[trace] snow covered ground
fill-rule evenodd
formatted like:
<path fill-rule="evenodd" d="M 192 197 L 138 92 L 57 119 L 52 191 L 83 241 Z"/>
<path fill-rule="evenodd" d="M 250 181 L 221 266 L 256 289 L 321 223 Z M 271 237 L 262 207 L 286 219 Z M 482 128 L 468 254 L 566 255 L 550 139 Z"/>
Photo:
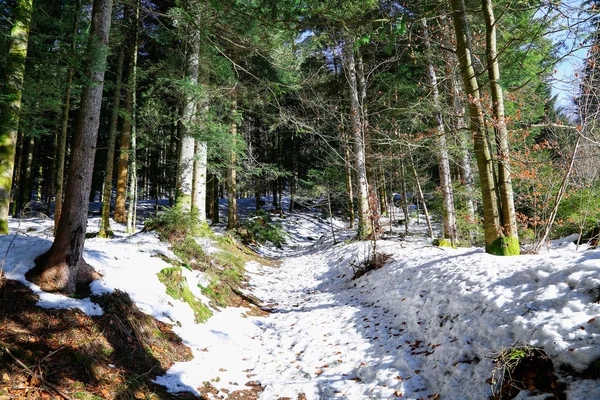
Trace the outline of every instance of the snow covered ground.
<path fill-rule="evenodd" d="M 228 309 L 215 314 L 206 324 L 195 325 L 193 312 L 185 303 L 171 299 L 155 274 L 168 265 L 155 254 L 173 255 L 151 232 L 127 236 L 120 226 L 115 240 L 87 239 L 85 257 L 104 277 L 92 287 L 94 294 L 119 289 L 128 292 L 141 310 L 175 326 L 174 330 L 193 350 L 194 360 L 177 364 L 155 381 L 175 391 L 195 391 L 205 380 L 222 390 L 242 389 L 247 381 L 258 381 L 265 387 L 261 398 L 294 397 L 303 392 L 307 399 L 432 398 L 438 393 L 442 399 L 485 399 L 491 394 L 488 382 L 494 367 L 492 355 L 518 342 L 543 347 L 556 365 L 567 364 L 579 372 L 600 356 L 600 304 L 594 303 L 593 290 L 600 287 L 600 250 L 577 249 L 569 240 L 555 242 L 542 254 L 506 258 L 490 256 L 477 248 L 452 249 L 432 247 L 424 236 L 412 236 L 378 241 L 378 250 L 393 256 L 384 267 L 352 281 L 353 268 L 370 253 L 370 243 L 348 241 L 353 232 L 344 230 L 342 222 L 335 222 L 337 244 L 333 243 L 328 222 L 311 213 L 288 215 L 282 222 L 291 235 L 284 249 L 262 248 L 258 250 L 282 260 L 281 267 L 270 267 L 251 262 L 247 265 L 253 293 L 273 312 L 267 317 L 247 317 L 244 309 Z M 0 254 L 8 253 L 3 268 L 8 278 L 24 281 L 24 274 L 33 264 L 33 259 L 51 245 L 51 220 L 14 221 L 10 224 L 12 235 L 0 237 Z M 103 311 L 90 301 L 43 293 L 34 284 L 27 283 L 40 297 L 40 307 L 75 307 L 92 315 Z M 574 379 L 565 373 L 560 378 L 567 383 L 569 399 L 600 399 L 600 381 Z M 203 275 L 190 272 L 185 274 L 192 289 L 205 282 Z M 98 221 L 91 220 L 91 231 Z"/>

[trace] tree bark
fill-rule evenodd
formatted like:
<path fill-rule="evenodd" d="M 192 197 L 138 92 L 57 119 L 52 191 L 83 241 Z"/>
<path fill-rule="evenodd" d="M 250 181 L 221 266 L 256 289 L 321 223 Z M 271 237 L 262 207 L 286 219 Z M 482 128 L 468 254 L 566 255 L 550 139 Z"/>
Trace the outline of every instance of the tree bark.
<path fill-rule="evenodd" d="M 213 176 L 213 197 L 212 199 L 213 203 L 213 207 L 212 224 L 216 224 L 220 222 L 219 207 L 219 177 L 217 173 L 216 172 Z"/>
<path fill-rule="evenodd" d="M 514 203 L 514 198 L 511 179 L 508 137 L 508 131 L 506 126 L 502 88 L 500 84 L 500 74 L 496 41 L 496 23 L 493 10 L 492 0 L 482 0 L 482 7 L 485 19 L 486 31 L 486 42 L 487 68 L 490 85 L 494 118 L 493 122 L 496 139 L 498 158 L 498 187 L 501 209 L 501 225 L 505 239 L 505 245 L 510 247 L 509 252 L 511 256 L 520 254 L 518 233 Z"/>
<path fill-rule="evenodd" d="M 16 0 L 12 20 L 13 24 L 10 35 L 9 49 L 6 67 L 6 73 L 5 92 L 7 99 L 0 114 L 0 234 L 8 234 L 8 220 L 14 164 L 21 106 L 22 95 L 30 25 L 32 10 L 32 0 Z"/>
<path fill-rule="evenodd" d="M 71 100 L 71 93 L 74 75 L 75 71 L 73 66 L 70 66 L 67 73 L 65 96 L 60 134 L 58 140 L 57 158 L 55 161 L 56 168 L 55 187 L 55 200 L 54 223 L 54 229 L 57 229 L 61 217 L 64 192 L 64 184 L 65 164 L 67 149 L 68 126 Z M 77 0 L 74 18 L 71 45 L 71 50 L 74 56 L 77 47 L 76 38 L 78 33 L 79 23 L 79 15 L 81 7 L 81 0 Z"/>
<path fill-rule="evenodd" d="M 502 232 L 496 194 L 495 184 L 493 174 L 493 162 L 490 151 L 487 145 L 487 139 L 484 127 L 483 114 L 479 92 L 479 87 L 472 61 L 470 38 L 465 12 L 464 0 L 451 0 L 453 11 L 453 17 L 457 43 L 457 53 L 462 74 L 464 86 L 469 100 L 470 128 L 474 143 L 474 147 L 480 179 L 484 217 L 485 247 L 487 253 L 502 255 L 506 247 L 503 242 Z"/>
<path fill-rule="evenodd" d="M 194 207 L 198 214 L 198 217 L 201 222 L 206 222 L 206 208 L 207 186 L 207 157 L 208 153 L 207 148 L 207 142 L 196 140 L 195 145 L 195 152 L 196 156 L 194 160 L 194 188 L 193 192 L 194 196 L 192 203 L 192 207 Z"/>
<path fill-rule="evenodd" d="M 351 158 L 350 145 L 342 123 L 342 128 L 341 135 L 342 143 L 344 154 L 344 159 L 345 181 L 346 189 L 348 200 L 348 209 L 349 227 L 351 230 L 354 226 L 355 219 L 354 204 L 354 198 L 352 178 L 352 169 Z"/>
<path fill-rule="evenodd" d="M 233 146 L 230 156 L 230 161 L 228 169 L 227 180 L 228 211 L 228 216 L 227 229 L 234 229 L 238 226 L 237 215 L 237 193 L 236 170 L 236 159 L 237 157 L 235 148 L 236 146 L 238 128 L 236 119 L 237 117 L 237 100 L 233 99 L 231 103 L 231 114 L 230 133 Z"/>
<path fill-rule="evenodd" d="M 27 274 L 28 279 L 39 285 L 44 291 L 61 291 L 72 294 L 78 285 L 89 284 L 97 275 L 82 257 L 87 225 L 88 209 L 100 115 L 106 58 L 111 19 L 112 0 L 94 0 L 90 34 L 87 51 L 86 73 L 88 84 L 84 87 L 74 135 L 73 155 L 69 170 L 69 183 L 67 187 L 63 211 L 54 241 L 50 249 L 36 259 L 36 267 Z"/>
<path fill-rule="evenodd" d="M 110 226 L 110 212 L 113 186 L 112 182 L 115 158 L 115 150 L 121 95 L 121 85 L 124 60 L 125 46 L 121 44 L 117 64 L 117 75 L 113 95 L 113 108 L 111 114 L 108 143 L 107 156 L 104 184 L 102 199 L 102 216 L 101 225 L 99 237 L 112 237 L 112 232 Z"/>
<path fill-rule="evenodd" d="M 348 85 L 348 91 L 350 99 L 350 106 L 352 133 L 352 137 L 354 141 L 354 155 L 355 167 L 358 179 L 358 206 L 359 214 L 357 231 L 357 235 L 361 240 L 369 237 L 373 234 L 370 222 L 371 216 L 369 206 L 369 194 L 365 155 L 365 144 L 363 135 L 363 131 L 358 89 L 356 67 L 354 56 L 354 40 L 347 39 L 344 48 L 345 57 L 344 62 Z"/>
<path fill-rule="evenodd" d="M 193 96 L 189 92 L 184 100 L 184 106 L 182 118 L 183 122 L 183 131 L 180 137 L 179 161 L 176 198 L 176 206 L 181 207 L 185 210 L 191 211 L 192 205 L 192 200 L 194 172 L 194 155 L 195 141 L 191 131 L 192 127 L 196 121 L 196 102 Z M 199 39 L 196 32 L 190 32 L 190 46 L 187 57 L 186 78 L 192 85 L 196 85 L 198 81 L 199 53 Z"/>
<path fill-rule="evenodd" d="M 126 233 L 135 233 L 138 189 L 137 168 L 137 137 L 136 133 L 137 125 L 137 67 L 138 59 L 140 11 L 140 0 L 137 0 L 135 7 L 135 13 L 133 29 L 134 35 L 132 55 L 132 74 L 129 79 L 129 83 L 131 92 L 131 144 L 129 168 L 129 189 L 128 196 L 129 204 L 127 216 L 127 224 Z"/>
<path fill-rule="evenodd" d="M 14 198 L 15 216 L 21 215 L 22 210 L 27 190 L 27 183 L 31 168 L 31 164 L 33 155 L 34 140 L 33 138 L 24 136 L 22 140 L 22 148 L 20 160 L 20 164 L 18 168 L 20 172 L 18 181 L 16 183 L 16 192 Z"/>
<path fill-rule="evenodd" d="M 431 221 L 428 210 L 422 190 L 418 174 L 415 165 L 412 155 L 410 153 L 410 158 L 413 175 L 415 179 L 416 184 L 419 196 L 420 199 L 423 205 L 423 209 L 426 221 L 428 227 L 429 237 L 433 240 L 433 231 Z"/>
<path fill-rule="evenodd" d="M 131 85 L 132 81 L 134 66 L 134 58 L 132 53 L 128 69 L 128 81 L 126 87 L 125 111 L 122 124 L 120 146 L 119 161 L 117 167 L 117 176 L 116 189 L 115 206 L 113 218 L 115 222 L 122 223 L 126 223 L 126 202 L 129 161 L 131 146 L 131 136 L 132 122 L 131 118 L 133 110 L 133 93 Z"/>
<path fill-rule="evenodd" d="M 475 223 L 475 219 L 474 190 L 474 183 L 471 165 L 471 156 L 468 147 L 468 142 L 469 138 L 467 132 L 466 124 L 464 118 L 465 111 L 460 96 L 460 86 L 453 68 L 452 69 L 452 75 L 450 80 L 452 96 L 452 106 L 454 110 L 454 127 L 459 144 L 460 158 L 460 176 L 461 182 L 466 190 L 466 198 L 465 203 L 470 223 Z"/>
<path fill-rule="evenodd" d="M 426 50 L 427 67 L 433 100 L 437 150 L 440 179 L 440 184 L 442 191 L 443 229 L 443 237 L 449 239 L 453 246 L 457 244 L 458 238 L 454 205 L 454 194 L 452 186 L 448 147 L 443 118 L 441 108 L 437 77 L 433 63 L 430 55 L 431 47 L 426 19 L 422 18 L 423 34 Z"/>

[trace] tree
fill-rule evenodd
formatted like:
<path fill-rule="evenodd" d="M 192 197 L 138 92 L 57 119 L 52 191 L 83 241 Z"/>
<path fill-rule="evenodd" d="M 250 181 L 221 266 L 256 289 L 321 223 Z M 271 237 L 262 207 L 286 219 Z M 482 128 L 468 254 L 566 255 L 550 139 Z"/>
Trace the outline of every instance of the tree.
<path fill-rule="evenodd" d="M 112 232 L 110 226 L 110 211 L 113 185 L 112 185 L 116 139 L 119 113 L 121 96 L 121 92 L 122 74 L 124 61 L 125 45 L 120 45 L 117 67 L 117 75 L 115 83 L 113 98 L 113 106 L 111 114 L 108 143 L 108 151 L 105 172 L 104 188 L 102 196 L 102 215 L 101 226 L 99 236 L 104 237 L 112 237 Z"/>
<path fill-rule="evenodd" d="M 195 97 L 193 92 L 190 88 L 186 88 L 184 96 L 184 106 L 182 115 L 182 119 L 184 131 L 180 138 L 179 157 L 179 165 L 177 179 L 176 205 L 186 210 L 190 211 L 192 206 L 192 190 L 194 174 L 194 164 L 195 140 L 193 135 L 192 128 L 196 121 L 196 114 L 197 110 Z M 198 32 L 191 29 L 188 34 L 189 36 L 189 47 L 187 55 L 186 82 L 189 86 L 196 86 L 198 81 L 199 53 L 199 41 Z"/>
<path fill-rule="evenodd" d="M 69 114 L 71 107 L 71 95 L 73 84 L 73 80 L 75 72 L 75 68 L 71 65 L 68 69 L 64 97 L 63 113 L 61 123 L 60 133 L 57 138 L 55 146 L 55 152 L 56 156 L 54 161 L 56 173 L 55 182 L 55 202 L 54 225 L 56 231 L 61 217 L 64 191 L 64 177 L 66 154 L 69 119 Z M 71 49 L 74 54 L 77 46 L 76 40 L 79 24 L 79 16 L 81 5 L 81 1 L 77 0 L 74 15 L 73 29 L 71 41 Z"/>
<path fill-rule="evenodd" d="M 498 188 L 501 210 L 501 224 L 503 237 L 502 242 L 503 249 L 501 254 L 516 255 L 520 253 L 519 243 L 511 177 L 508 136 L 504 111 L 504 100 L 500 81 L 499 56 L 496 44 L 496 21 L 494 15 L 492 0 L 482 0 L 482 5 L 486 29 L 486 44 L 487 66 L 492 99 L 493 121 L 498 157 L 497 167 L 498 179 Z"/>
<path fill-rule="evenodd" d="M 112 0 L 94 0 L 90 33 L 87 49 L 86 76 L 89 80 L 83 91 L 74 136 L 72 161 L 70 167 L 63 211 L 54 241 L 50 249 L 36 259 L 36 266 L 27 274 L 27 278 L 40 286 L 44 291 L 60 291 L 73 294 L 78 286 L 90 283 L 97 275 L 91 266 L 86 263 L 82 256 L 86 230 L 88 205 L 99 124 L 101 104 L 111 18 Z"/>
<path fill-rule="evenodd" d="M 438 86 L 438 81 L 433 62 L 430 53 L 431 46 L 426 19 L 422 17 L 423 34 L 427 55 L 427 69 L 431 88 L 434 111 L 436 143 L 437 147 L 439 172 L 440 176 L 440 185 L 442 189 L 443 231 L 443 237 L 450 239 L 452 246 L 456 245 L 458 240 L 454 204 L 454 194 L 451 179 L 449 153 L 444 123 L 441 108 L 440 96 Z"/>
<path fill-rule="evenodd" d="M 457 54 L 459 61 L 465 90 L 468 97 L 470 124 L 470 129 L 473 137 L 474 147 L 480 179 L 484 216 L 485 246 L 487 253 L 502 255 L 515 250 L 505 245 L 503 241 L 493 168 L 493 161 L 487 141 L 487 135 L 485 131 L 481 98 L 479 92 L 480 88 L 474 68 L 470 33 L 468 23 L 466 18 L 464 0 L 452 0 L 453 19 L 457 45 Z"/>
<path fill-rule="evenodd" d="M 359 101 L 359 94 L 357 82 L 357 77 L 356 64 L 354 54 L 354 40 L 348 36 L 344 45 L 344 66 L 347 78 L 348 90 L 348 94 L 350 101 L 351 136 L 354 143 L 354 165 L 356 170 L 358 190 L 357 196 L 358 210 L 358 225 L 357 227 L 358 237 L 362 239 L 367 238 L 373 234 L 370 222 L 371 212 L 369 206 L 369 194 L 365 154 L 365 146 L 361 107 Z"/>
<path fill-rule="evenodd" d="M 15 156 L 19 123 L 25 66 L 29 35 L 29 29 L 32 11 L 32 0 L 16 0 L 13 17 L 13 25 L 11 30 L 6 72 L 6 81 L 5 88 L 7 100 L 3 105 L 0 117 L 0 234 L 8 234 L 8 217 Z"/>

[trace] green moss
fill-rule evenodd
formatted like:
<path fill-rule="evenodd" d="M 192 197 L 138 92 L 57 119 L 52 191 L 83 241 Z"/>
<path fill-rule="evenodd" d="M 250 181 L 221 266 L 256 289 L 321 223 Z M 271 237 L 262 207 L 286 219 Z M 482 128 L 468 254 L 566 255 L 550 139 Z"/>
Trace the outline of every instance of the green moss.
<path fill-rule="evenodd" d="M 432 241 L 432 245 L 434 246 L 441 247 L 449 247 L 456 248 L 456 246 L 451 244 L 453 243 L 448 239 L 435 239 Z"/>
<path fill-rule="evenodd" d="M 520 247 L 518 238 L 511 236 L 507 236 L 505 237 L 501 237 L 497 239 L 491 244 L 486 246 L 486 252 L 493 255 L 504 256 L 511 256 L 520 255 Z"/>
<path fill-rule="evenodd" d="M 183 277 L 181 267 L 170 267 L 162 270 L 157 274 L 159 279 L 166 287 L 166 291 L 168 295 L 177 300 L 181 300 L 189 304 L 194 312 L 196 322 L 199 323 L 204 322 L 212 316 L 212 312 L 194 296 L 189 287 L 185 278 Z"/>
<path fill-rule="evenodd" d="M 98 232 L 97 237 L 101 238 L 110 239 L 114 237 L 114 232 L 110 229 L 103 229 L 103 228 Z"/>
<path fill-rule="evenodd" d="M 204 252 L 202 248 L 196 241 L 193 237 L 188 235 L 184 239 L 173 244 L 173 252 L 179 257 L 186 262 L 200 262 L 204 260 L 205 256 Z"/>

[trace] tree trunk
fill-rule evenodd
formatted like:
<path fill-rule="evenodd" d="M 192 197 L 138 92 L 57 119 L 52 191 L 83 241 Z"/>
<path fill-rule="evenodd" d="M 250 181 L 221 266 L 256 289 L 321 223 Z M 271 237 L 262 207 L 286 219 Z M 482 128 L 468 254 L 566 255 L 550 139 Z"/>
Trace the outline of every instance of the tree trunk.
<path fill-rule="evenodd" d="M 212 174 L 207 174 L 207 183 L 206 185 L 207 189 L 205 202 L 206 216 L 212 220 L 214 215 L 214 204 L 213 199 L 214 193 L 213 195 L 214 185 L 213 181 L 215 176 Z"/>
<path fill-rule="evenodd" d="M 65 96 L 60 134 L 58 140 L 57 157 L 55 161 L 56 168 L 55 187 L 55 200 L 54 223 L 54 229 L 57 229 L 61 217 L 64 192 L 64 185 L 65 165 L 67 149 L 68 126 L 71 100 L 71 95 L 74 73 L 74 67 L 70 66 L 67 73 Z M 78 33 L 79 23 L 79 14 L 81 7 L 81 1 L 77 0 L 74 18 L 71 45 L 71 50 L 74 54 L 77 47 L 76 38 Z"/>
<path fill-rule="evenodd" d="M 21 215 L 22 209 L 25 201 L 25 197 L 27 190 L 27 183 L 31 167 L 34 139 L 29 137 L 23 137 L 22 144 L 22 148 L 20 160 L 20 164 L 18 168 L 20 172 L 18 181 L 16 183 L 15 194 L 14 198 L 15 216 Z"/>
<path fill-rule="evenodd" d="M 356 70 L 359 98 L 359 106 L 363 139 L 364 141 L 365 162 L 368 186 L 370 212 L 371 218 L 371 222 L 376 221 L 378 224 L 378 219 L 374 217 L 378 214 L 378 203 L 377 199 L 378 193 L 378 186 L 372 139 L 372 133 L 369 124 L 366 102 L 367 96 L 367 90 L 363 59 L 361 52 L 357 49 L 356 62 Z"/>
<path fill-rule="evenodd" d="M 216 224 L 220 222 L 219 207 L 219 178 L 218 174 L 215 173 L 213 177 L 213 196 L 214 196 L 212 200 L 213 202 L 213 207 L 212 224 Z"/>
<path fill-rule="evenodd" d="M 409 217 L 408 200 L 406 184 L 406 176 L 404 163 L 404 159 L 401 159 L 401 168 L 402 190 L 402 202 L 401 202 L 403 210 L 404 218 L 405 231 L 405 235 L 408 235 L 409 231 Z"/>
<path fill-rule="evenodd" d="M 388 215 L 387 200 L 387 191 L 385 175 L 382 165 L 378 167 L 379 177 L 378 181 L 379 183 L 378 188 L 378 192 L 380 208 L 382 215 Z"/>
<path fill-rule="evenodd" d="M 496 42 L 496 22 L 494 17 L 492 0 L 482 0 L 482 5 L 486 27 L 486 42 L 487 68 L 490 85 L 494 118 L 493 122 L 496 139 L 498 158 L 498 187 L 501 209 L 501 224 L 504 241 L 505 255 L 516 255 L 520 254 L 519 242 L 513 191 L 512 186 L 510 167 L 508 136 L 504 112 L 504 106 L 502 89 L 500 85 L 500 75 Z"/>
<path fill-rule="evenodd" d="M 67 187 L 63 211 L 54 241 L 50 249 L 36 259 L 36 267 L 27 274 L 28 279 L 39 285 L 44 291 L 61 291 L 72 294 L 76 289 L 76 285 L 87 285 L 98 276 L 82 257 L 88 218 L 88 209 L 100 115 L 106 58 L 111 19 L 112 0 L 94 0 L 90 34 L 87 51 L 86 74 L 88 84 L 83 89 L 74 138 L 72 161 L 69 170 L 69 183 Z"/>
<path fill-rule="evenodd" d="M 474 183 L 471 165 L 471 157 L 467 142 L 469 139 L 466 128 L 466 124 L 464 118 L 464 108 L 460 96 L 460 86 L 452 67 L 452 75 L 450 80 L 452 95 L 452 106 L 454 110 L 454 127 L 459 144 L 460 158 L 460 176 L 462 184 L 466 190 L 466 207 L 470 223 L 475 223 L 475 219 L 474 192 Z"/>
<path fill-rule="evenodd" d="M 426 19 L 422 19 L 424 41 L 427 53 L 427 67 L 433 99 L 436 136 L 436 142 L 438 153 L 438 163 L 440 179 L 440 184 L 442 191 L 443 231 L 442 237 L 449 239 L 454 247 L 458 242 L 455 210 L 454 207 L 454 194 L 451 179 L 451 174 L 447 141 L 441 108 L 437 78 L 432 60 L 430 55 L 431 47 Z"/>
<path fill-rule="evenodd" d="M 137 123 L 136 119 L 137 113 L 137 67 L 138 57 L 139 35 L 139 28 L 140 0 L 138 0 L 135 6 L 134 28 L 134 37 L 132 55 L 132 74 L 129 79 L 129 83 L 131 92 L 131 144 L 129 168 L 129 192 L 128 194 L 129 204 L 127 216 L 127 224 L 126 233 L 135 233 L 138 189 L 137 168 L 137 134 L 136 136 Z"/>
<path fill-rule="evenodd" d="M 206 208 L 207 186 L 207 142 L 196 140 L 195 147 L 195 151 L 196 157 L 194 161 L 194 188 L 193 192 L 194 196 L 192 203 L 192 205 L 198 213 L 198 217 L 201 222 L 206 222 Z"/>
<path fill-rule="evenodd" d="M 348 209 L 349 227 L 351 230 L 354 226 L 355 219 L 354 204 L 354 198 L 352 178 L 352 168 L 351 159 L 350 144 L 349 142 L 343 126 L 342 127 L 341 136 L 343 149 L 344 153 L 344 159 L 345 181 L 346 189 L 348 200 Z"/>
<path fill-rule="evenodd" d="M 344 61 L 347 77 L 351 108 L 350 110 L 351 116 L 352 136 L 354 141 L 355 159 L 355 167 L 358 179 L 358 202 L 359 216 L 358 221 L 357 234 L 360 239 L 364 239 L 369 237 L 373 234 L 370 222 L 371 217 L 369 207 L 369 194 L 365 156 L 365 144 L 364 140 L 360 105 L 358 95 L 357 76 L 354 55 L 354 40 L 348 39 L 344 47 L 345 54 Z"/>
<path fill-rule="evenodd" d="M 538 253 L 542 246 L 546 243 L 556 217 L 561 202 L 566 192 L 569 182 L 570 176 L 573 170 L 579 147 L 581 140 L 581 135 L 578 135 L 569 165 L 565 173 L 562 183 L 554 198 L 554 205 L 548 218 L 548 223 L 547 223 L 542 236 L 533 246 L 533 253 Z"/>
<path fill-rule="evenodd" d="M 8 56 L 6 66 L 5 94 L 7 98 L 0 114 L 0 234 L 8 234 L 8 217 L 11 195 L 10 195 L 12 183 L 21 105 L 30 23 L 32 11 L 32 0 L 16 0 L 12 17 L 13 26 L 11 30 Z"/>
<path fill-rule="evenodd" d="M 196 102 L 194 98 L 191 94 L 187 94 L 184 102 L 184 106 L 182 118 L 183 124 L 183 131 L 180 137 L 179 162 L 177 181 L 176 205 L 187 211 L 191 211 L 192 205 L 192 190 L 194 175 L 194 156 L 195 140 L 191 133 L 192 127 L 196 120 Z M 191 85 L 197 85 L 198 79 L 199 55 L 199 39 L 196 32 L 190 32 L 190 48 L 188 49 L 186 73 L 186 78 Z"/>
<path fill-rule="evenodd" d="M 227 229 L 234 229 L 238 226 L 237 215 L 237 193 L 236 170 L 236 150 L 235 150 L 237 138 L 237 130 L 238 130 L 236 118 L 237 118 L 237 101 L 235 98 L 231 103 L 231 115 L 232 120 L 230 124 L 230 133 L 233 146 L 230 157 L 230 161 L 228 169 L 227 184 L 228 206 L 228 218 Z"/>
<path fill-rule="evenodd" d="M 125 108 L 121 132 L 119 161 L 117 167 L 117 174 L 116 191 L 115 206 L 113 218 L 115 222 L 122 223 L 126 223 L 126 207 L 127 185 L 130 153 L 131 147 L 131 138 L 133 103 L 133 97 L 132 82 L 134 67 L 133 49 L 129 63 L 128 72 L 128 80 L 126 88 Z"/>
<path fill-rule="evenodd" d="M 10 210 L 14 219 L 18 216 L 19 211 L 17 207 L 17 203 L 18 195 L 20 191 L 20 177 L 22 173 L 22 161 L 24 154 L 25 138 L 23 132 L 19 130 L 18 134 L 17 143 L 18 152 L 16 155 L 14 163 L 15 167 L 14 169 L 12 181 L 14 184 L 12 188 L 11 194 L 10 201 L 12 201 L 12 210 Z"/>
<path fill-rule="evenodd" d="M 469 100 L 470 128 L 473 137 L 474 147 L 480 178 L 484 216 L 485 246 L 486 252 L 499 255 L 507 254 L 506 250 L 509 248 L 503 240 L 493 174 L 493 162 L 490 151 L 487 145 L 487 139 L 484 127 L 483 114 L 479 92 L 479 87 L 472 61 L 470 38 L 465 12 L 464 0 L 452 0 L 453 15 L 457 44 L 457 53 L 462 73 L 464 86 Z"/>
<path fill-rule="evenodd" d="M 99 236 L 105 238 L 113 236 L 110 226 L 110 212 L 113 186 L 112 182 L 115 158 L 115 150 L 121 95 L 121 84 L 124 60 L 125 46 L 121 44 L 117 65 L 117 75 L 113 95 L 113 106 L 110 123 L 107 154 L 107 159 L 105 173 L 104 185 L 102 199 L 102 215 L 101 226 Z"/>
<path fill-rule="evenodd" d="M 433 240 L 433 231 L 431 221 L 425 200 L 420 183 L 419 177 L 417 172 L 413 158 L 411 153 L 410 158 L 413 175 L 415 179 L 416 185 L 418 191 L 419 197 L 423 205 L 423 209 L 426 221 L 428 227 L 429 237 Z"/>

